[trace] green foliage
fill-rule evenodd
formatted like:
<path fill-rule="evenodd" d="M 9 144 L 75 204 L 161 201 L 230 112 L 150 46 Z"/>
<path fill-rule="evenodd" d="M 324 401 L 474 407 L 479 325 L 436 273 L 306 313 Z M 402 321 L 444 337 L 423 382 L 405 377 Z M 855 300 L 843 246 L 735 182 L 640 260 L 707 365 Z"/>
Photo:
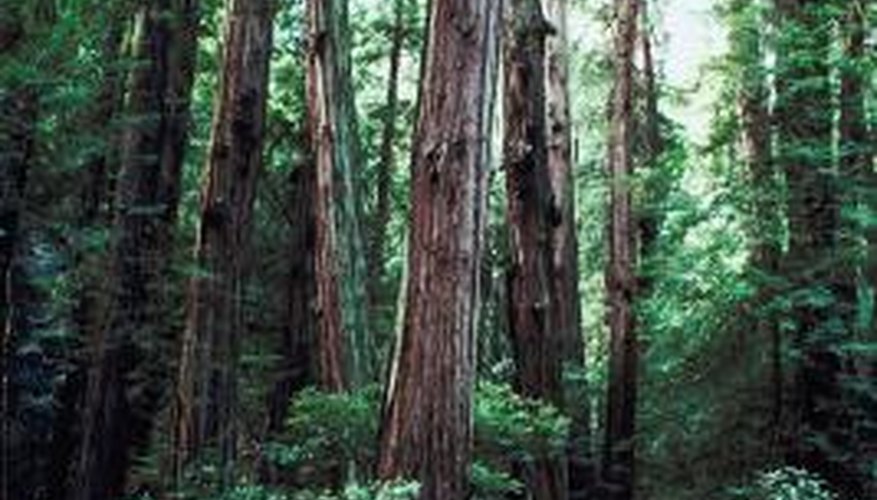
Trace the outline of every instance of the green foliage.
<path fill-rule="evenodd" d="M 416 499 L 419 491 L 419 486 L 416 482 L 400 481 L 377 483 L 366 485 L 352 484 L 348 485 L 340 492 L 304 490 L 293 493 L 289 493 L 259 485 L 240 485 L 222 496 L 220 500 L 412 500 Z"/>
<path fill-rule="evenodd" d="M 308 464 L 323 470 L 351 462 L 366 466 L 374 461 L 376 451 L 380 389 L 374 385 L 362 390 L 340 393 L 326 393 L 311 389 L 304 390 L 291 402 L 287 424 L 282 442 L 269 443 L 266 447 L 266 453 L 270 461 L 286 468 L 295 468 Z"/>
<path fill-rule="evenodd" d="M 534 400 L 526 399 L 514 393 L 510 386 L 487 382 L 482 382 L 477 386 L 474 413 L 476 452 L 486 457 L 521 460 L 529 460 L 540 457 L 557 456 L 564 453 L 569 427 L 569 419 L 554 407 Z"/>
<path fill-rule="evenodd" d="M 524 484 L 517 480 L 510 474 L 506 472 L 494 469 L 480 461 L 475 461 L 472 466 L 471 471 L 471 481 L 473 489 L 473 498 L 476 500 L 499 500 L 523 494 L 524 489 Z"/>
<path fill-rule="evenodd" d="M 789 467 L 785 467 L 761 473 L 753 484 L 740 488 L 735 488 L 730 491 L 731 498 L 742 500 L 835 500 L 839 497 L 831 491 L 823 480 L 805 470 Z"/>
<path fill-rule="evenodd" d="M 360 471 L 373 470 L 377 449 L 380 388 L 373 386 L 362 390 L 336 394 L 324 393 L 311 388 L 301 392 L 291 403 L 286 429 L 279 439 L 265 445 L 263 454 L 273 464 L 281 469 L 294 472 L 297 483 L 314 484 L 332 475 L 333 471 L 354 462 Z M 483 382 L 477 387 L 474 414 L 476 464 L 472 466 L 472 483 L 479 499 L 499 498 L 508 493 L 519 491 L 524 487 L 510 475 L 513 461 L 527 461 L 564 454 L 570 420 L 554 407 L 520 397 L 507 385 Z M 380 490 L 373 487 L 369 490 L 380 499 L 406 498 L 390 495 L 395 489 Z M 345 493 L 345 499 L 373 498 L 353 496 L 355 489 Z M 407 491 L 398 484 L 398 491 Z M 304 498 L 324 498 L 318 496 Z"/>

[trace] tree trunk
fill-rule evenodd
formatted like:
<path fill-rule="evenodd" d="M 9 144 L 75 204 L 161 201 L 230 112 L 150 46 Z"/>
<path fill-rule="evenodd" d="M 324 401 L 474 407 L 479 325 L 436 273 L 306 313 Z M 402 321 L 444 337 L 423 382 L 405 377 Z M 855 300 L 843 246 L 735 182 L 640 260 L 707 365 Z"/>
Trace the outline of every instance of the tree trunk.
<path fill-rule="evenodd" d="M 280 432 L 283 428 L 291 398 L 295 393 L 316 380 L 313 353 L 315 331 L 314 302 L 316 297 L 314 265 L 315 228 L 314 223 L 314 201 L 315 171 L 311 163 L 304 163 L 297 166 L 291 175 L 291 212 L 295 224 L 290 243 L 290 271 L 288 291 L 288 315 L 282 342 L 282 364 L 279 376 L 272 392 L 269 413 L 268 432 Z"/>
<path fill-rule="evenodd" d="M 474 376 L 474 349 L 479 293 L 479 265 L 482 250 L 493 89 L 496 68 L 501 2 L 486 0 L 433 0 L 430 6 L 427 45 L 413 153 L 410 226 L 410 244 L 404 318 L 384 407 L 378 475 L 385 480 L 404 476 L 419 481 L 421 500 L 462 500 L 467 497 L 472 440 L 471 405 Z"/>
<path fill-rule="evenodd" d="M 631 209 L 631 176 L 633 172 L 632 143 L 633 119 L 632 96 L 633 60 L 637 35 L 638 0 L 616 0 L 615 50 L 615 77 L 611 103 L 608 171 L 610 186 L 609 228 L 608 235 L 610 256 L 606 276 L 606 286 L 608 298 L 608 323 L 611 337 L 610 344 L 609 376 L 603 478 L 607 489 L 606 497 L 615 500 L 628 500 L 633 497 L 636 399 L 637 380 L 638 346 L 634 322 L 633 302 L 637 286 L 634 274 L 634 251 L 635 227 Z"/>
<path fill-rule="evenodd" d="M 664 147 L 660 128 L 659 99 L 656 72 L 654 65 L 650 20 L 648 6 L 650 0 L 643 0 L 640 4 L 642 26 L 640 39 L 643 56 L 643 68 L 645 111 L 644 129 L 645 135 L 645 154 L 644 165 L 650 169 L 656 169 Z M 639 242 L 638 246 L 641 272 L 639 281 L 640 295 L 645 295 L 650 291 L 653 272 L 647 268 L 642 265 L 647 264 L 654 250 L 660 227 L 660 221 L 657 204 L 659 195 L 653 188 L 654 182 L 647 182 L 644 207 L 639 212 Z M 655 172 L 649 172 L 647 179 L 659 174 Z"/>
<path fill-rule="evenodd" d="M 223 483 L 227 486 L 232 482 L 236 453 L 237 362 L 240 338 L 245 330 L 242 308 L 244 271 L 257 178 L 261 168 L 273 26 L 274 6 L 270 0 L 229 0 L 225 28 L 223 62 L 219 94 L 214 112 L 206 175 L 201 196 L 201 213 L 195 252 L 199 272 L 190 282 L 189 309 L 179 371 L 174 447 L 174 461 L 177 480 L 181 480 L 184 466 L 207 446 L 216 445 L 219 451 Z"/>
<path fill-rule="evenodd" d="M 551 27 L 543 16 L 540 0 L 511 0 L 507 20 L 504 48 L 504 162 L 506 173 L 507 212 L 510 241 L 509 296 L 508 306 L 510 332 L 516 365 L 516 382 L 518 393 L 562 408 L 561 353 L 563 338 L 555 325 L 555 309 L 552 299 L 551 274 L 553 258 L 552 245 L 552 192 L 548 161 L 548 136 L 546 108 L 546 38 Z M 528 464 L 523 477 L 534 499 L 543 500 L 566 498 L 566 481 L 563 461 L 542 457 L 533 464 Z"/>
<path fill-rule="evenodd" d="M 405 0 L 394 0 L 394 20 L 389 58 L 390 66 L 387 84 L 386 104 L 383 113 L 382 134 L 377 179 L 377 197 L 372 229 L 368 275 L 369 301 L 373 316 L 380 309 L 383 272 L 384 268 L 384 251 L 386 236 L 391 214 L 391 198 L 392 176 L 395 160 L 395 147 L 398 109 L 399 71 L 403 46 L 406 36 L 405 15 Z"/>
<path fill-rule="evenodd" d="M 561 339 L 561 356 L 569 366 L 583 371 L 585 367 L 585 351 L 581 324 L 577 229 L 575 219 L 575 183 L 572 158 L 572 131 L 569 100 L 569 56 L 567 18 L 568 0 L 545 0 L 545 13 L 557 33 L 548 38 L 546 50 L 548 79 L 547 94 L 548 164 L 553 202 L 551 243 L 552 253 L 550 278 L 552 293 L 554 327 Z M 568 491 L 571 499 L 588 498 L 594 481 L 594 467 L 591 446 L 589 407 L 587 399 L 570 395 L 564 399 L 567 411 L 572 417 L 571 440 L 568 461 Z M 576 395 L 585 394 L 584 387 Z"/>
<path fill-rule="evenodd" d="M 316 211 L 317 341 L 317 360 L 319 383 L 323 389 L 331 391 L 345 390 L 351 382 L 357 386 L 372 378 L 373 368 L 370 358 L 372 351 L 366 320 L 367 299 L 364 280 L 365 271 L 358 217 L 356 157 L 358 139 L 350 67 L 346 0 L 308 0 L 308 9 L 310 46 L 307 77 L 309 123 L 316 164 Z"/>
<path fill-rule="evenodd" d="M 110 273 L 111 306 L 106 323 L 95 335 L 85 400 L 83 423 L 83 441 L 74 473 L 74 486 L 69 493 L 74 500 L 89 500 L 118 496 L 123 490 L 132 447 L 145 446 L 164 383 L 163 356 L 156 352 L 155 344 L 165 332 L 164 282 L 179 195 L 179 180 L 188 125 L 188 106 L 193 77 L 197 27 L 197 6 L 195 0 L 157 0 L 143 4 L 139 11 L 140 27 L 135 56 L 143 63 L 133 69 L 129 92 L 128 112 L 139 119 L 126 130 L 123 142 L 122 164 L 116 194 L 116 209 Z"/>

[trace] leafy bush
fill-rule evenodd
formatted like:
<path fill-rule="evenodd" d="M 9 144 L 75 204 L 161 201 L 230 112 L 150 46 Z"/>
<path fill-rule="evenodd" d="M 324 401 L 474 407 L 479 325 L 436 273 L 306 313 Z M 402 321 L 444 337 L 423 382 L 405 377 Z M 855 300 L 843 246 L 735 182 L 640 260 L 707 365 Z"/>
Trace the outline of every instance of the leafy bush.
<path fill-rule="evenodd" d="M 473 498 L 476 500 L 499 500 L 511 497 L 520 497 L 525 485 L 506 472 L 496 470 L 482 462 L 477 460 L 472 464 L 471 475 L 471 482 L 473 490 Z"/>
<path fill-rule="evenodd" d="M 745 487 L 732 490 L 732 497 L 741 500 L 835 500 L 839 497 L 830 491 L 823 480 L 807 471 L 791 467 L 784 467 L 778 469 L 761 473 L 753 484 Z"/>
<path fill-rule="evenodd" d="M 476 448 L 476 454 L 483 458 L 502 457 L 506 459 L 531 460 L 535 458 L 558 456 L 564 453 L 569 429 L 570 420 L 554 407 L 535 400 L 526 399 L 514 393 L 509 386 L 482 381 L 478 386 L 476 393 L 474 416 Z"/>
<path fill-rule="evenodd" d="M 299 492 L 292 496 L 290 500 L 413 500 L 417 498 L 419 491 L 419 483 L 409 481 L 393 481 L 384 483 L 376 482 L 367 486 L 356 484 L 351 484 L 345 487 L 343 492 L 338 493 L 303 491 Z"/>
<path fill-rule="evenodd" d="M 311 389 L 303 390 L 291 403 L 286 429 L 281 441 L 266 444 L 265 453 L 270 461 L 285 468 L 292 469 L 309 464 L 321 468 L 332 467 L 353 462 L 368 470 L 376 456 L 378 426 L 379 390 L 375 385 L 361 390 L 342 393 L 326 393 Z"/>
<path fill-rule="evenodd" d="M 341 492 L 302 490 L 292 494 L 288 494 L 259 485 L 242 485 L 235 488 L 221 497 L 222 500 L 415 500 L 419 491 L 419 486 L 416 482 L 400 481 L 376 483 L 367 486 L 356 484 L 350 484 Z"/>

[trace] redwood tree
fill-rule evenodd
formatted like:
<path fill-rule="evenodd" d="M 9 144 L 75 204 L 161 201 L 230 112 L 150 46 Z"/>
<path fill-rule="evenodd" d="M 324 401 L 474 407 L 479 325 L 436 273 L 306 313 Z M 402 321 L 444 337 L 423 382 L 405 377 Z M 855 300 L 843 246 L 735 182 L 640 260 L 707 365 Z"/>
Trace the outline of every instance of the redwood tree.
<path fill-rule="evenodd" d="M 122 493 L 133 445 L 145 445 L 161 393 L 160 357 L 154 348 L 166 325 L 163 300 L 165 278 L 179 195 L 179 183 L 189 119 L 189 97 L 192 86 L 198 17 L 196 0 L 154 0 L 140 4 L 138 12 L 139 26 L 134 56 L 140 62 L 132 69 L 128 92 L 127 112 L 133 117 L 124 133 L 121 170 L 117 182 L 111 261 L 108 278 L 111 289 L 107 320 L 93 338 L 84 410 L 82 443 L 74 474 L 71 498 L 85 500 L 117 496 Z M 133 385 L 134 373 L 140 373 L 138 385 Z"/>
<path fill-rule="evenodd" d="M 605 278 L 608 298 L 608 322 L 610 334 L 609 375 L 603 474 L 607 497 L 616 500 L 629 500 L 633 496 L 635 427 L 637 380 L 638 346 L 634 320 L 633 302 L 637 287 L 635 275 L 635 227 L 631 207 L 631 177 L 633 172 L 632 133 L 634 125 L 633 104 L 633 60 L 636 42 L 639 0 L 615 0 L 616 20 L 614 38 L 614 87 L 611 100 L 608 169 L 610 189 L 608 235 L 609 249 L 609 260 Z"/>
<path fill-rule="evenodd" d="M 202 189 L 200 217 L 195 254 L 200 271 L 190 282 L 189 309 L 179 372 L 174 450 L 177 478 L 181 477 L 181 467 L 206 445 L 215 444 L 219 447 L 223 481 L 230 484 L 236 453 L 237 428 L 236 423 L 236 370 L 239 340 L 245 329 L 242 303 L 245 260 L 257 178 L 261 168 L 274 12 L 274 3 L 270 0 L 229 0 L 225 28 L 224 52 L 219 95 L 214 113 L 205 179 Z"/>
<path fill-rule="evenodd" d="M 506 171 L 507 215 L 508 219 L 510 266 L 508 273 L 509 306 L 509 325 L 516 366 L 516 383 L 518 391 L 528 398 L 541 399 L 560 407 L 563 399 L 561 380 L 562 371 L 561 352 L 563 338 L 556 326 L 555 304 L 552 300 L 552 192 L 548 161 L 548 136 L 546 106 L 546 40 L 550 27 L 543 15 L 540 0 L 511 0 L 508 14 L 504 47 L 504 164 Z M 528 464 L 523 476 L 535 499 L 561 499 L 566 497 L 565 465 L 562 460 L 542 457 L 533 464 Z"/>
<path fill-rule="evenodd" d="M 548 37 L 546 49 L 547 67 L 547 91 L 548 168 L 551 184 L 552 207 L 551 218 L 552 227 L 550 281 L 552 289 L 554 327 L 561 340 L 561 355 L 568 368 L 585 370 L 585 350 L 581 324 L 577 230 L 575 216 L 575 183 L 572 150 L 572 126 L 570 116 L 569 81 L 569 61 L 570 53 L 567 30 L 567 18 L 568 0 L 544 0 L 545 14 L 554 29 L 554 35 Z M 591 446 L 588 400 L 570 395 L 563 402 L 572 419 L 568 472 L 568 488 L 571 499 L 587 498 L 593 485 L 594 467 Z"/>
<path fill-rule="evenodd" d="M 319 384 L 325 390 L 336 391 L 365 382 L 372 374 L 370 341 L 366 320 L 367 297 L 364 280 L 365 264 L 360 232 L 356 181 L 357 173 L 358 140 L 351 75 L 347 0 L 308 0 L 309 51 L 307 77 L 307 102 L 316 172 L 315 213 L 316 225 L 317 329 L 317 361 Z"/>
<path fill-rule="evenodd" d="M 378 475 L 383 479 L 406 477 L 419 481 L 421 500 L 461 500 L 467 497 L 472 440 L 471 405 L 474 377 L 474 349 L 479 293 L 479 265 L 483 240 L 488 148 L 490 135 L 492 91 L 496 66 L 501 2 L 489 0 L 433 0 L 430 5 L 429 26 L 413 152 L 409 249 L 404 317 L 384 408 Z"/>

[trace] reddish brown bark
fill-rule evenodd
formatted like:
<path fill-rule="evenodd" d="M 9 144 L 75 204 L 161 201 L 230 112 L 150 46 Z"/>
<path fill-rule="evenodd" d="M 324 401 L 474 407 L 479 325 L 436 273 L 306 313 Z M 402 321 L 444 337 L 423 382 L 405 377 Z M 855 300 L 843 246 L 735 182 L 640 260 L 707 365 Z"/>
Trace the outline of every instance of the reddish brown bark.
<path fill-rule="evenodd" d="M 545 0 L 545 13 L 557 32 L 547 40 L 547 64 L 548 80 L 547 95 L 548 165 L 553 200 L 551 245 L 553 255 L 551 261 L 551 280 L 554 327 L 561 339 L 563 361 L 571 368 L 581 370 L 585 368 L 585 350 L 581 324 L 577 230 L 575 216 L 575 183 L 572 156 L 572 130 L 569 100 L 569 51 L 567 35 L 567 0 Z M 594 466 L 591 446 L 589 408 L 586 400 L 565 399 L 566 411 L 572 416 L 571 435 L 568 460 L 568 491 L 571 499 L 588 498 L 594 483 Z"/>
<path fill-rule="evenodd" d="M 372 368 L 369 357 L 372 350 L 368 335 L 365 311 L 367 299 L 363 277 L 365 272 L 358 218 L 355 164 L 357 133 L 350 72 L 350 58 L 347 36 L 347 0 L 308 0 L 310 47 L 308 61 L 307 82 L 309 123 L 315 159 L 316 177 L 315 209 L 316 223 L 317 329 L 317 370 L 320 387 L 330 391 L 344 390 L 349 384 L 358 385 L 371 378 Z"/>
<path fill-rule="evenodd" d="M 219 95 L 214 113 L 206 175 L 201 196 L 201 215 L 195 252 L 200 274 L 191 279 L 189 293 L 189 314 L 183 342 L 178 386 L 174 449 L 177 478 L 182 478 L 182 467 L 205 447 L 214 444 L 219 448 L 223 482 L 231 483 L 236 453 L 237 430 L 236 413 L 237 400 L 236 371 L 239 341 L 245 330 L 242 302 L 243 273 L 249 238 L 249 229 L 258 175 L 261 168 L 270 57 L 271 53 L 274 7 L 270 0 L 230 0 L 225 28 L 224 58 Z"/>
<path fill-rule="evenodd" d="M 633 116 L 632 96 L 633 60 L 636 41 L 639 0 L 617 0 L 614 51 L 615 75 L 611 103 L 608 169 L 610 193 L 608 238 L 609 244 L 609 262 L 606 271 L 606 287 L 608 298 L 608 322 L 610 334 L 610 355 L 605 448 L 602 474 L 607 497 L 616 500 L 629 500 L 633 494 L 635 429 L 638 347 L 632 303 L 636 293 L 634 241 L 636 228 L 631 209 L 631 176 L 633 172 L 632 144 Z"/>
<path fill-rule="evenodd" d="M 578 250 L 574 209 L 575 205 L 570 112 L 569 103 L 567 21 L 567 0 L 546 0 L 546 15 L 556 31 L 555 35 L 548 38 L 547 51 L 548 86 L 547 91 L 548 162 L 553 204 L 552 221 L 552 249 L 553 253 L 551 270 L 553 290 L 552 294 L 555 299 L 555 326 L 563 340 L 563 351 L 568 361 L 579 366 L 583 365 L 584 357 L 582 333 L 580 322 L 580 298 L 578 284 Z"/>
<path fill-rule="evenodd" d="M 548 135 L 546 109 L 546 38 L 550 28 L 543 16 L 539 0 L 511 0 L 504 46 L 504 162 L 506 174 L 507 209 L 510 261 L 508 280 L 509 298 L 509 324 L 516 366 L 516 383 L 518 392 L 529 398 L 540 399 L 561 408 L 563 399 L 561 382 L 563 338 L 556 326 L 555 305 L 552 300 L 552 193 L 548 162 Z M 559 458 L 541 457 L 522 474 L 533 497 L 542 500 L 566 498 L 565 463 Z"/>
<path fill-rule="evenodd" d="M 384 409 L 378 474 L 383 479 L 406 477 L 419 481 L 421 500 L 461 500 L 467 497 L 472 440 L 471 403 L 474 378 L 474 334 L 477 323 L 479 268 L 483 237 L 488 146 L 490 135 L 492 91 L 497 57 L 500 12 L 498 2 L 486 0 L 434 0 L 430 7 L 430 21 L 413 153 L 410 228 L 410 246 L 404 317 Z"/>
<path fill-rule="evenodd" d="M 171 237 L 179 194 L 179 180 L 188 125 L 188 106 L 193 76 L 197 26 L 197 3 L 193 0 L 157 0 L 142 4 L 139 12 L 140 28 L 134 56 L 142 62 L 132 70 L 127 112 L 134 118 L 124 136 L 121 168 L 116 193 L 116 209 L 109 281 L 111 288 L 111 306 L 106 323 L 99 328 L 92 342 L 93 348 L 85 399 L 82 446 L 74 470 L 74 485 L 70 491 L 71 499 L 86 500 L 119 496 L 123 490 L 132 447 L 146 443 L 163 384 L 149 378 L 138 387 L 132 387 L 131 374 L 149 368 L 151 374 L 163 357 L 154 351 L 155 340 L 162 335 L 165 322 L 163 291 Z"/>

